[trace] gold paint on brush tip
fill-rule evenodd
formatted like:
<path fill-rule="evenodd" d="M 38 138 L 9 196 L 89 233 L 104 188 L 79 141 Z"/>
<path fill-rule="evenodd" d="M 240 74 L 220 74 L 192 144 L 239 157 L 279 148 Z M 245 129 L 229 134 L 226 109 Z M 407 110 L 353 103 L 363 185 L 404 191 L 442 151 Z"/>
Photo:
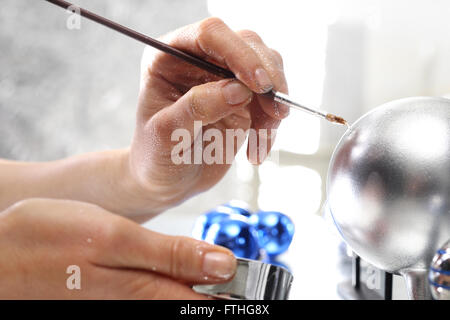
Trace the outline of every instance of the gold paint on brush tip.
<path fill-rule="evenodd" d="M 326 118 L 328 121 L 344 125 L 348 127 L 349 127 L 349 125 L 347 121 L 341 117 L 332 114 L 328 114 L 327 113 Z"/>

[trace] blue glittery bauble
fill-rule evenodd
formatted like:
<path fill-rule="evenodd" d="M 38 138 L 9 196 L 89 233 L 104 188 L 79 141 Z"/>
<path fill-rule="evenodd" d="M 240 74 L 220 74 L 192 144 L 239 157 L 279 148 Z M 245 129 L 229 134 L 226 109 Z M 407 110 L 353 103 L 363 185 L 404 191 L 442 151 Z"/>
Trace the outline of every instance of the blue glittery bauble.
<path fill-rule="evenodd" d="M 251 259 L 258 259 L 259 253 L 258 237 L 256 232 L 253 227 L 243 220 L 233 219 L 226 219 L 219 222 L 212 224 L 209 229 L 204 240 L 210 243 L 226 247 L 232 251 L 236 257 Z"/>
<path fill-rule="evenodd" d="M 226 207 L 233 209 L 237 214 L 240 214 L 246 217 L 250 217 L 250 216 L 252 213 L 250 209 L 250 207 L 246 202 L 238 200 L 231 200 L 231 201 L 221 206 Z"/>
<path fill-rule="evenodd" d="M 195 239 L 204 240 L 207 232 L 210 226 L 215 223 L 227 218 L 238 219 L 247 219 L 252 213 L 248 210 L 249 206 L 244 202 L 236 200 L 232 200 L 229 203 L 221 205 L 210 211 L 202 215 L 197 218 L 193 228 L 192 235 Z M 229 217 L 232 215 L 237 215 L 240 217 Z"/>
<path fill-rule="evenodd" d="M 204 240 L 207 232 L 211 225 L 218 222 L 230 217 L 229 216 L 236 213 L 230 208 L 221 206 L 217 208 L 198 217 L 195 222 L 192 232 L 192 236 L 196 239 L 200 240 Z"/>
<path fill-rule="evenodd" d="M 289 217 L 279 212 L 267 212 L 261 211 L 256 214 L 254 214 L 249 218 L 249 222 L 256 230 L 258 234 L 258 239 L 260 247 L 264 249 L 268 255 L 273 256 L 278 255 L 286 251 L 290 246 L 294 233 L 294 225 Z"/>

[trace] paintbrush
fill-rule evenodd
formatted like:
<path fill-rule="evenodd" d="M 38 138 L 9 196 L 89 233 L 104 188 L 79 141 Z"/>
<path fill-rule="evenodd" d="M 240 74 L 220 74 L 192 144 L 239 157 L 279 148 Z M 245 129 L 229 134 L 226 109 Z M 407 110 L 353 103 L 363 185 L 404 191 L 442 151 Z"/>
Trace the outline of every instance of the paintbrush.
<path fill-rule="evenodd" d="M 90 20 L 94 21 L 100 24 L 123 34 L 141 42 L 187 62 L 202 69 L 220 77 L 229 78 L 235 78 L 235 75 L 231 71 L 199 58 L 145 35 L 105 18 L 66 1 L 58 0 L 45 0 L 67 10 L 71 10 Z M 264 94 L 269 96 L 275 101 L 291 108 L 294 108 L 306 112 L 324 119 L 331 122 L 348 126 L 347 121 L 341 117 L 319 110 L 307 107 L 292 100 L 288 95 L 273 90 L 268 93 Z"/>

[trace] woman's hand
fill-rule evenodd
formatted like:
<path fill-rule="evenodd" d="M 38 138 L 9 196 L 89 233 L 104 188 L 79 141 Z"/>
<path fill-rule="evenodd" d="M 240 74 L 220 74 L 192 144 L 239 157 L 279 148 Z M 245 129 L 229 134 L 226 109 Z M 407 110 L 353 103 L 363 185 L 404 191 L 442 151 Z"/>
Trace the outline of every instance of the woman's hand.
<path fill-rule="evenodd" d="M 175 32 L 161 39 L 171 45 L 229 69 L 235 74 L 238 80 L 222 79 L 169 55 L 147 48 L 143 57 L 141 86 L 135 134 L 131 148 L 124 150 L 115 150 L 85 154 L 53 162 L 41 163 L 22 163 L 0 160 L 0 211 L 18 201 L 29 198 L 68 199 L 96 204 L 108 210 L 141 222 L 215 185 L 227 172 L 238 150 L 245 140 L 247 128 L 253 129 L 247 153 L 250 161 L 255 164 L 261 163 L 274 144 L 274 130 L 289 113 L 289 109 L 260 94 L 274 89 L 287 94 L 287 89 L 281 57 L 277 52 L 267 47 L 258 35 L 250 31 L 233 32 L 218 18 L 210 18 Z M 190 141 L 180 149 L 179 137 L 173 135 L 177 129 L 182 129 Z M 208 149 L 213 162 L 203 157 Z M 187 160 L 179 164 L 174 158 Z M 231 131 L 231 140 L 226 139 Z"/>
<path fill-rule="evenodd" d="M 189 286 L 193 284 L 222 282 L 233 278 L 236 266 L 235 258 L 229 250 L 185 237 L 170 237 L 144 229 L 135 223 L 90 204 L 70 201 L 37 199 L 21 201 L 0 213 L 0 299 L 203 299 L 207 297 L 195 293 Z"/>
<path fill-rule="evenodd" d="M 239 80 L 222 79 L 165 53 L 158 52 L 151 48 L 147 48 L 144 54 L 142 65 L 142 80 L 135 136 L 130 152 L 130 172 L 141 187 L 142 193 L 153 199 L 147 203 L 158 203 L 161 208 L 172 206 L 197 193 L 207 190 L 218 182 L 224 175 L 231 165 L 232 160 L 244 141 L 236 141 L 236 146 L 227 149 L 226 130 L 254 129 L 257 144 L 254 149 L 250 143 L 247 152 L 249 160 L 255 164 L 261 163 L 273 145 L 274 134 L 270 131 L 278 127 L 281 120 L 289 114 L 288 108 L 260 95 L 273 89 L 287 93 L 287 86 L 283 70 L 282 60 L 279 54 L 266 46 L 258 35 L 250 31 L 233 32 L 220 19 L 210 18 L 193 25 L 188 26 L 164 37 L 162 41 L 182 50 L 231 70 Z M 223 139 L 213 142 L 221 148 L 218 162 L 210 163 L 203 158 L 202 150 L 207 150 L 210 141 L 206 142 L 195 122 L 201 121 L 203 132 L 213 128 L 222 134 Z M 172 138 L 172 134 L 179 128 L 185 129 L 190 138 L 187 147 L 181 149 L 176 147 L 181 141 Z M 173 157 L 183 158 L 189 161 L 180 164 L 175 162 Z M 196 139 L 202 149 L 194 151 Z M 200 155 L 200 159 L 194 157 L 196 151 Z M 145 200 L 141 207 L 146 208 Z"/>

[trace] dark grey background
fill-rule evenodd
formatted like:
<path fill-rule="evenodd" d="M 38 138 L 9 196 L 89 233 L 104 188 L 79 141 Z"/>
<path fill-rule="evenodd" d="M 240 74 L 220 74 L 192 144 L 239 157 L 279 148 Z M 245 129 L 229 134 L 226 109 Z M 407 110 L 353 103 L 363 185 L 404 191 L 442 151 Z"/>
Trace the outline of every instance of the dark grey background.
<path fill-rule="evenodd" d="M 128 146 L 133 134 L 139 82 L 139 68 L 143 45 L 94 23 L 83 19 L 80 30 L 69 30 L 66 25 L 69 13 L 43 0 L 1 0 L 0 18 L 0 158 L 40 161 L 56 159 L 79 153 Z M 77 4 L 149 35 L 156 37 L 182 26 L 202 19 L 208 16 L 206 0 L 173 0 L 167 1 L 121 0 L 76 0 Z"/>

